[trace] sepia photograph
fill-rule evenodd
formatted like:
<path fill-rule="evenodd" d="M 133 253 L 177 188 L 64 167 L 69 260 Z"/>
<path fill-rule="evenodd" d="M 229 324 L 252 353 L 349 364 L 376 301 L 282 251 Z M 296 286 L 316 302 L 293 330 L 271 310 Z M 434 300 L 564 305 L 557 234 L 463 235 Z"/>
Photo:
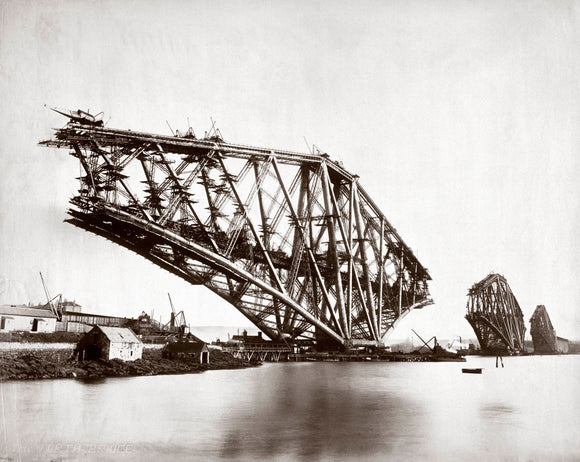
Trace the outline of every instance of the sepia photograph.
<path fill-rule="evenodd" d="M 0 0 L 0 461 L 342 461 L 578 461 L 580 455 L 580 0 Z"/>

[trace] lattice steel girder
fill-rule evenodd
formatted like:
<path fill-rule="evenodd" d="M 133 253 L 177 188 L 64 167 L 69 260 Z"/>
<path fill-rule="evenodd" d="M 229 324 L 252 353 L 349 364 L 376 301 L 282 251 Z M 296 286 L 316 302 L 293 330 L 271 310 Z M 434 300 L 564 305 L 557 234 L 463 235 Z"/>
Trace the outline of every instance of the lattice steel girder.
<path fill-rule="evenodd" d="M 71 222 L 137 252 L 193 284 L 203 284 L 231 303 L 272 339 L 325 338 L 342 345 L 380 344 L 401 318 L 411 310 L 432 303 L 427 286 L 429 274 L 358 182 L 358 178 L 325 155 L 297 153 L 230 144 L 217 137 L 198 139 L 191 136 L 165 136 L 106 128 L 85 122 L 70 121 L 65 128 L 56 130 L 54 139 L 39 143 L 45 146 L 70 148 L 84 170 L 78 195 L 72 199 Z"/>
<path fill-rule="evenodd" d="M 468 293 L 467 312 L 466 318 L 473 328 L 477 336 L 480 345 L 483 350 L 507 350 L 515 352 L 524 351 L 524 344 L 525 326 L 521 309 L 505 278 L 498 274 L 490 274 L 481 281 L 473 285 Z"/>

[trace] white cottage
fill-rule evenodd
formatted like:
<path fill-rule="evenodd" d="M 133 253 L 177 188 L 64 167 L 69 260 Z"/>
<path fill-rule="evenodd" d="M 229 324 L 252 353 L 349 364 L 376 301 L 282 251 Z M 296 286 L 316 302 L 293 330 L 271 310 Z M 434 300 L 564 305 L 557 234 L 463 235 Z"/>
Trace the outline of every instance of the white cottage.
<path fill-rule="evenodd" d="M 35 308 L 22 305 L 0 305 L 0 332 L 8 332 L 19 331 L 45 333 L 51 333 L 55 332 L 56 326 L 56 317 L 49 309 Z"/>
<path fill-rule="evenodd" d="M 102 326 L 97 325 L 84 335 L 79 342 L 75 351 L 79 360 L 110 359 L 120 359 L 126 361 L 131 361 L 142 358 L 143 347 L 143 343 L 130 328 L 126 328 Z"/>

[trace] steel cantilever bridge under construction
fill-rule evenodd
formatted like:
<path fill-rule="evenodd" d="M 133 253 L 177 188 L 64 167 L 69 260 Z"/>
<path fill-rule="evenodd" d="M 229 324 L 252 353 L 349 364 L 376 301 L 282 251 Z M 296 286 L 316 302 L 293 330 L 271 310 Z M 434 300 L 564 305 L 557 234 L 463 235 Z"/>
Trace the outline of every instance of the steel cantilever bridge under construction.
<path fill-rule="evenodd" d="M 360 345 L 380 345 L 399 320 L 410 311 L 432 303 L 428 290 L 429 274 L 358 182 L 358 178 L 322 153 L 305 154 L 225 143 L 214 129 L 202 139 L 197 139 L 190 129 L 185 135 L 165 136 L 108 128 L 93 116 L 82 111 L 63 112 L 70 120 L 64 128 L 56 129 L 53 139 L 41 142 L 44 146 L 66 148 L 79 160 L 84 171 L 78 195 L 72 198 L 68 222 L 122 245 L 191 283 L 205 286 L 232 304 L 270 338 L 279 341 L 314 340 L 322 346 L 345 348 Z"/>

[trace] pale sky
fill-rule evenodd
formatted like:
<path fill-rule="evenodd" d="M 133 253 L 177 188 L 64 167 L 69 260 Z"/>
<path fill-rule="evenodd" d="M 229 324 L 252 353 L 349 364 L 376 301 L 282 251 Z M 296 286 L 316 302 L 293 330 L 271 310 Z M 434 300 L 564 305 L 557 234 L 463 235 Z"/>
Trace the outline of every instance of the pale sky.
<path fill-rule="evenodd" d="M 475 336 L 464 318 L 468 288 L 492 271 L 505 275 L 522 309 L 529 333 L 529 319 L 538 303 L 545 305 L 559 336 L 580 338 L 580 34 L 580 1 L 222 1 L 0 1 L 0 304 L 45 301 L 38 272 L 42 270 L 52 293 L 74 299 L 90 312 L 136 317 L 143 309 L 169 319 L 168 291 L 191 325 L 243 325 L 249 323 L 233 308 L 203 287 L 194 287 L 127 250 L 63 222 L 70 197 L 76 194 L 79 165 L 65 150 L 38 148 L 37 142 L 51 137 L 51 128 L 65 125 L 64 119 L 43 106 L 103 111 L 110 127 L 169 134 L 166 119 L 174 128 L 187 129 L 187 117 L 197 134 L 209 128 L 212 116 L 228 142 L 306 151 L 304 137 L 360 176 L 361 183 L 433 276 L 430 288 L 436 304 L 410 314 L 393 335 L 406 338 L 413 327 L 426 336 Z"/>

